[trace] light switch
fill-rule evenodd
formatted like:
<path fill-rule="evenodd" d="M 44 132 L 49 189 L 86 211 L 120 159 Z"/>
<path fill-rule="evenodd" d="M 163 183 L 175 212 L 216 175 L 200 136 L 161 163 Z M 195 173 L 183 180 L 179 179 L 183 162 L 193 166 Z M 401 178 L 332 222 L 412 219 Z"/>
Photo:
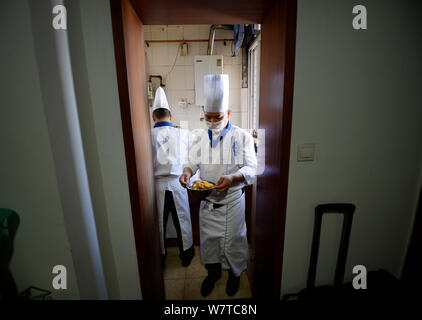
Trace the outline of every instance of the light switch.
<path fill-rule="evenodd" d="M 314 161 L 315 148 L 315 144 L 299 144 L 298 146 L 298 150 L 297 161 Z"/>

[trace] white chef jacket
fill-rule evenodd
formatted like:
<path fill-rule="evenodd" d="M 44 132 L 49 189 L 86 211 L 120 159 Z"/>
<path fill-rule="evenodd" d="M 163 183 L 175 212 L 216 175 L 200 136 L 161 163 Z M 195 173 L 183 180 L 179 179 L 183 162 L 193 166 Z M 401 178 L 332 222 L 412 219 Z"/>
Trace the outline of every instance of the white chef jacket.
<path fill-rule="evenodd" d="M 183 250 L 189 249 L 192 245 L 192 231 L 188 195 L 186 189 L 181 186 L 179 182 L 179 177 L 181 174 L 187 158 L 187 152 L 193 140 L 193 135 L 187 130 L 177 128 L 173 127 L 171 123 L 166 121 L 161 121 L 156 123 L 152 131 L 152 147 L 156 194 L 161 250 L 163 255 L 165 253 L 164 236 L 164 227 L 163 214 L 165 195 L 166 190 L 172 192 L 180 226 L 183 245 Z M 174 237 L 176 234 L 172 219 L 168 219 L 166 238 Z"/>
<path fill-rule="evenodd" d="M 245 217 L 245 196 L 241 189 L 246 185 L 252 184 L 255 178 L 257 163 L 252 135 L 236 126 L 232 126 L 229 122 L 225 129 L 217 136 L 208 131 L 208 134 L 198 134 L 198 140 L 192 147 L 189 154 L 189 166 L 194 173 L 199 169 L 200 179 L 216 183 L 222 175 L 241 173 L 246 180 L 241 183 L 233 183 L 227 191 L 220 193 L 214 189 L 205 201 L 201 201 L 199 217 L 200 217 L 200 254 L 202 263 L 206 264 L 221 263 L 223 269 L 231 269 L 235 276 L 239 276 L 247 268 L 248 252 L 248 247 Z"/>
<path fill-rule="evenodd" d="M 199 168 L 200 174 L 200 179 L 216 183 L 221 176 L 240 172 L 244 177 L 246 181 L 239 183 L 233 183 L 231 187 L 226 191 L 221 193 L 215 190 L 211 194 L 207 199 L 213 203 L 226 204 L 240 197 L 242 188 L 253 183 L 255 179 L 257 164 L 253 138 L 251 134 L 229 122 L 227 126 L 219 136 L 212 134 L 212 142 L 211 139 L 211 131 L 205 131 L 197 132 L 195 143 L 190 149 L 188 162 L 187 166 L 191 168 L 194 175 Z"/>

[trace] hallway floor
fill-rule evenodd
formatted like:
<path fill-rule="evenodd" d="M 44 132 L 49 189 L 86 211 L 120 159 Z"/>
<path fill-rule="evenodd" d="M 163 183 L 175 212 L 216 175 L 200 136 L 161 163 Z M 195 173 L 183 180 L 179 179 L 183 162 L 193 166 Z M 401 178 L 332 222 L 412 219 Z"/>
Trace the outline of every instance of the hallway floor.
<path fill-rule="evenodd" d="M 167 248 L 167 254 L 166 263 L 164 271 L 164 277 L 166 300 L 200 300 L 204 299 L 209 300 L 239 299 L 252 298 L 249 280 L 246 272 L 243 272 L 241 276 L 240 287 L 237 293 L 233 296 L 227 296 L 226 291 L 226 284 L 228 277 L 228 272 L 224 270 L 221 278 L 216 283 L 213 292 L 205 298 L 201 296 L 200 291 L 202 282 L 207 275 L 207 269 L 200 263 L 199 252 L 199 247 L 195 245 L 195 255 L 191 263 L 188 267 L 183 267 L 178 256 L 179 252 L 177 247 L 171 247 Z"/>

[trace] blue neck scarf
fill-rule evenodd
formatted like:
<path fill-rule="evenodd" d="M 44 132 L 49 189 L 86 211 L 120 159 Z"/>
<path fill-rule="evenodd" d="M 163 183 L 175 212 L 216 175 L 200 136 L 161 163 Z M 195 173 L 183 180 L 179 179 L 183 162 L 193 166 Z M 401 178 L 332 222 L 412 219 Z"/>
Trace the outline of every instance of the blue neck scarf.
<path fill-rule="evenodd" d="M 219 142 L 220 141 L 221 141 L 231 128 L 231 124 L 229 120 L 228 123 L 224 129 L 223 129 L 215 141 L 212 137 L 212 131 L 210 130 L 208 130 L 208 134 L 210 141 L 210 146 L 213 148 L 217 146 Z"/>
<path fill-rule="evenodd" d="M 158 127 L 167 126 L 173 127 L 173 124 L 171 122 L 165 121 L 158 121 L 160 122 L 156 122 L 154 125 L 154 128 Z"/>

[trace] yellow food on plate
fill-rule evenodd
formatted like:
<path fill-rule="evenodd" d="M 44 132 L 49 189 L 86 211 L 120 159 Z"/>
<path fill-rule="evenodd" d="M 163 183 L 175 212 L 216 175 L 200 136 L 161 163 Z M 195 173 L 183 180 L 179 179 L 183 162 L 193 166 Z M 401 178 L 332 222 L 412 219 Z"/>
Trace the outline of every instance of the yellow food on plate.
<path fill-rule="evenodd" d="M 213 188 L 215 185 L 213 183 L 203 180 L 198 180 L 193 184 L 191 188 L 194 190 L 205 190 L 211 188 Z"/>

